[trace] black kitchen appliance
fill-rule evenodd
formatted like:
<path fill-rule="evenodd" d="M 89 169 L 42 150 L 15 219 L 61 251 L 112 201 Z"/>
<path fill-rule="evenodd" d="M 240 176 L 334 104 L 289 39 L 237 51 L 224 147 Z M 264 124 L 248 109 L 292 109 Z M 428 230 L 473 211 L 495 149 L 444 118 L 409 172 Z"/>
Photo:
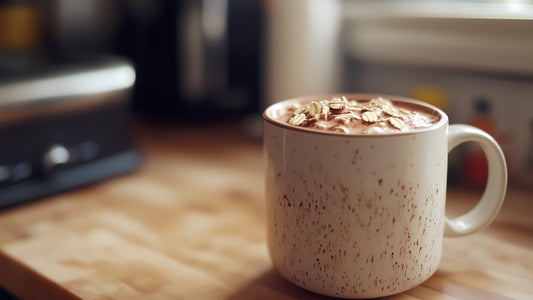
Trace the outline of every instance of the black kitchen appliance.
<path fill-rule="evenodd" d="M 133 170 L 140 165 L 140 155 L 132 145 L 129 128 L 129 101 L 131 89 L 135 80 L 135 72 L 129 61 L 118 57 L 86 55 L 53 57 L 42 55 L 4 54 L 0 56 L 0 208 L 101 180 Z"/>
<path fill-rule="evenodd" d="M 117 31 L 116 52 L 131 58 L 136 65 L 137 79 L 132 103 L 134 108 L 145 113 L 175 117 L 204 119 L 208 117 L 235 116 L 258 112 L 261 105 L 261 71 L 264 11 L 259 0 L 186 0 L 182 1 L 164 0 L 142 2 L 137 5 L 127 2 L 119 10 L 122 16 Z"/>

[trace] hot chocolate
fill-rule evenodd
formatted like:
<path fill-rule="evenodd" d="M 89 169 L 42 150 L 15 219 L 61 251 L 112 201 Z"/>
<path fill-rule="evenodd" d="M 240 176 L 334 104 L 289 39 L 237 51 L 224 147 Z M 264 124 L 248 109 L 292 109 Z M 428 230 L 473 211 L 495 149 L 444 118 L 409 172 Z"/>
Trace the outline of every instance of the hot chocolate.
<path fill-rule="evenodd" d="M 301 97 L 278 102 L 266 109 L 263 118 L 263 141 L 266 164 L 266 223 L 269 252 L 274 266 L 286 279 L 303 288 L 330 296 L 350 298 L 382 297 L 407 290 L 423 282 L 437 270 L 442 251 L 443 236 L 458 236 L 470 234 L 489 224 L 497 213 L 505 195 L 507 175 L 504 157 L 497 143 L 486 133 L 471 126 L 459 124 L 448 125 L 448 115 L 433 106 L 409 99 L 391 96 L 389 101 L 379 95 L 353 94 L 344 98 L 336 95 Z M 445 212 L 448 151 L 462 142 L 476 142 L 485 152 L 490 166 L 487 187 L 481 201 L 472 211 L 454 219 L 446 219 Z"/>
<path fill-rule="evenodd" d="M 369 99 L 349 99 L 343 96 L 313 101 L 301 102 L 286 108 L 285 112 L 279 114 L 277 120 L 295 126 L 324 131 L 338 132 L 348 134 L 363 134 L 367 135 L 384 134 L 390 134 L 413 131 L 429 127 L 439 122 L 440 118 L 439 114 L 427 108 L 410 103 L 392 101 L 383 97 Z"/>

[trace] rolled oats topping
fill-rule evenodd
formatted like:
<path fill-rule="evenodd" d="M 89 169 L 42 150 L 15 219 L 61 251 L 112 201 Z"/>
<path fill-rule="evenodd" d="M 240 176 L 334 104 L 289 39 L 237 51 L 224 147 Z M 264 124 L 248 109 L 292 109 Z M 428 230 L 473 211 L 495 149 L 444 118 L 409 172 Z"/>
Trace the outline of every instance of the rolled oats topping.
<path fill-rule="evenodd" d="M 333 110 L 341 110 L 345 107 L 346 103 L 346 102 L 344 99 L 340 98 L 333 98 L 329 103 L 329 107 Z"/>
<path fill-rule="evenodd" d="M 402 121 L 398 118 L 394 117 L 390 117 L 388 120 L 394 127 L 400 130 L 401 130 L 406 127 L 405 126 Z"/>
<path fill-rule="evenodd" d="M 349 134 L 378 134 L 400 132 L 406 132 L 431 126 L 441 120 L 438 115 L 426 110 L 414 109 L 415 106 L 399 102 L 394 102 L 384 97 L 378 97 L 368 100 L 352 99 L 342 96 L 299 104 L 293 107 L 289 108 L 289 115 L 288 122 L 290 125 Z"/>
<path fill-rule="evenodd" d="M 306 119 L 306 118 L 305 114 L 301 113 L 295 115 L 289 120 L 289 124 L 299 126 L 297 125 L 301 125 Z"/>
<path fill-rule="evenodd" d="M 318 114 L 322 111 L 322 106 L 316 102 L 313 102 L 309 104 L 308 113 L 309 116 L 312 117 Z"/>
<path fill-rule="evenodd" d="M 369 123 L 373 123 L 377 121 L 378 119 L 378 115 L 373 111 L 367 111 L 362 114 L 362 120 Z"/>

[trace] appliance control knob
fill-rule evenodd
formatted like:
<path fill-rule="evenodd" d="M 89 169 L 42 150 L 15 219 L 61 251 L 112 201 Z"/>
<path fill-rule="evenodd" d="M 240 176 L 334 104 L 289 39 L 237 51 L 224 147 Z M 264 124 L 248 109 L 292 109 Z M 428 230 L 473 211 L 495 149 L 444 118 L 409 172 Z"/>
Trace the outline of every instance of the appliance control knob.
<path fill-rule="evenodd" d="M 70 152 L 62 145 L 54 145 L 48 149 L 43 158 L 43 166 L 46 171 L 51 171 L 54 167 L 68 163 L 71 158 Z"/>

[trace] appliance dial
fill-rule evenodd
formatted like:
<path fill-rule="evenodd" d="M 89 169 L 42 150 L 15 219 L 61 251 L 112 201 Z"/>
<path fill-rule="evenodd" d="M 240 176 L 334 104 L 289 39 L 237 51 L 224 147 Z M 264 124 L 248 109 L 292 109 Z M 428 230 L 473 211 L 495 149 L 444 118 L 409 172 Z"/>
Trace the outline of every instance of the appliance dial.
<path fill-rule="evenodd" d="M 62 145 L 54 145 L 50 147 L 43 157 L 43 164 L 44 170 L 48 172 L 52 171 L 56 167 L 68 163 L 71 159 L 71 155 L 69 151 Z"/>

